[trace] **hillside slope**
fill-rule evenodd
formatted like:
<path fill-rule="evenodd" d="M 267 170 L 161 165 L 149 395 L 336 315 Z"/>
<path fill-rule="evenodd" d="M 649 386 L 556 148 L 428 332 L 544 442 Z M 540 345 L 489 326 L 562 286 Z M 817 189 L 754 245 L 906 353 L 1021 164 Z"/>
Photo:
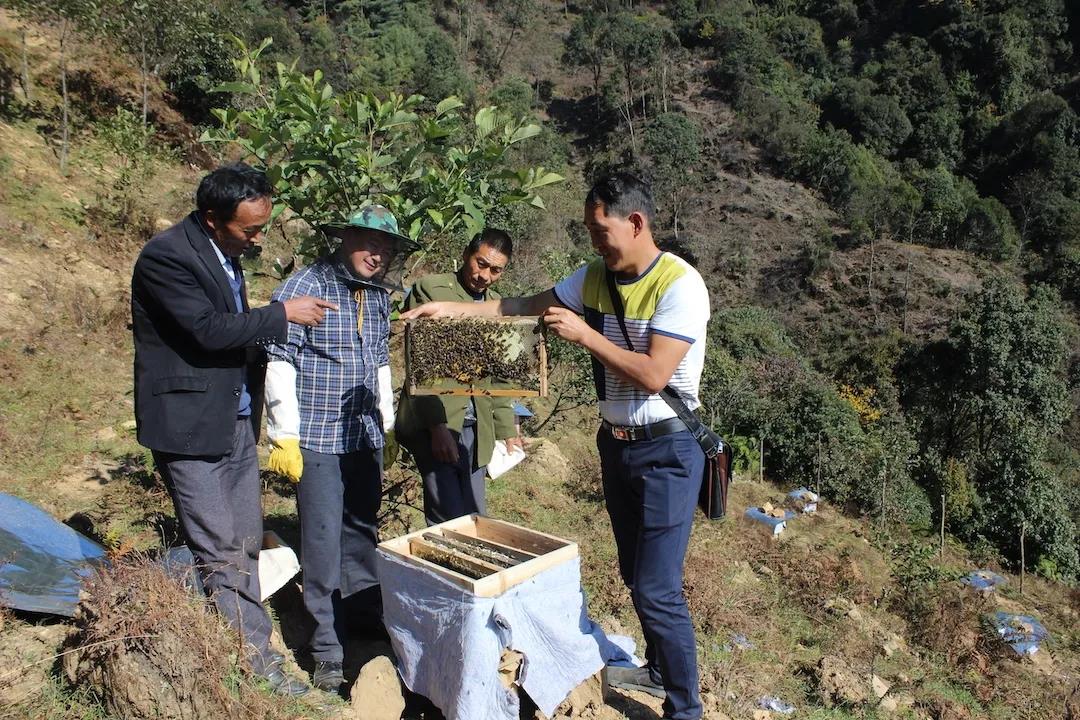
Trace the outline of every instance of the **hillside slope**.
<path fill-rule="evenodd" d="M 1014 575 L 999 592 L 984 598 L 955 580 L 977 568 L 962 549 L 950 543 L 940 564 L 935 553 L 921 555 L 901 525 L 855 521 L 824 503 L 815 514 L 795 518 L 777 540 L 762 526 L 742 518 L 744 509 L 784 500 L 778 485 L 743 479 L 732 486 L 729 519 L 715 524 L 698 517 L 690 544 L 685 585 L 697 629 L 708 718 L 749 718 L 762 697 L 773 696 L 798 707 L 797 716 L 824 719 L 891 717 L 936 718 L 1063 718 L 1068 699 L 1077 687 L 1080 596 L 1053 583 L 1027 577 L 1022 596 Z M 498 515 L 577 541 L 580 545 L 590 611 L 607 629 L 640 636 L 627 593 L 619 581 L 598 475 L 587 437 L 571 432 L 542 442 L 522 468 L 493 485 L 492 511 Z M 1032 658 L 1022 659 L 996 638 L 986 619 L 996 611 L 1035 615 L 1050 628 L 1054 638 Z M 880 702 L 869 693 L 873 676 L 889 691 Z M 1069 706 L 1075 714 L 1079 696 Z"/>
<path fill-rule="evenodd" d="M 950 541 L 941 563 L 902 523 L 848 515 L 826 504 L 818 514 L 799 519 L 776 542 L 740 517 L 746 508 L 780 500 L 791 479 L 772 475 L 766 484 L 743 478 L 733 487 L 730 521 L 696 524 L 685 581 L 699 635 L 701 667 L 709 718 L 749 718 L 765 695 L 796 705 L 798 716 L 834 720 L 891 716 L 956 720 L 967 718 L 1057 718 L 1080 713 L 1075 694 L 1080 675 L 1080 595 L 1061 584 L 1027 576 L 1022 595 L 1015 575 L 997 595 L 982 601 L 953 579 L 981 566 L 965 549 Z M 106 48 L 86 46 L 72 60 L 84 80 L 76 92 L 82 117 L 68 176 L 57 172 L 53 110 L 57 99 L 54 31 L 36 26 L 29 37 L 41 112 L 0 119 L 0 402 L 0 490 L 30 499 L 122 554 L 172 543 L 178 535 L 169 498 L 129 430 L 132 412 L 127 293 L 131 263 L 147 234 L 187 213 L 199 169 L 180 159 L 193 132 L 171 109 L 160 86 L 153 93 L 154 118 L 175 149 L 148 159 L 147 176 L 136 187 L 137 212 L 118 222 L 116 184 L 125 162 L 106 141 L 102 123 L 118 103 L 131 105 L 132 65 Z M 882 240 L 849 248 L 845 230 L 817 192 L 776 177 L 737 133 L 731 108 L 692 83 L 672 100 L 703 121 L 708 141 L 706 188 L 688 197 L 681 233 L 663 240 L 695 260 L 710 285 L 716 309 L 755 305 L 775 310 L 807 354 L 827 366 L 827 349 L 841 342 L 849 353 L 860 353 L 864 338 L 896 331 L 917 340 L 939 336 L 958 306 L 958 297 L 979 285 L 989 266 L 969 253 Z M 638 634 L 629 599 L 619 580 L 592 447 L 593 413 L 566 415 L 551 436 L 533 445 L 533 459 L 491 487 L 492 513 L 579 542 L 591 612 L 609 631 Z M 63 640 L 65 626 L 31 616 L 0 616 L 0 714 L 28 718 L 107 717 L 92 695 L 69 687 L 49 661 Z M 1017 659 L 985 623 L 995 609 L 1036 615 L 1053 637 L 1033 659 Z M 268 478 L 264 500 L 267 524 L 295 547 L 297 534 L 292 488 Z M 540 74 L 559 72 L 551 56 L 567 23 L 557 3 L 548 3 L 546 33 L 535 33 Z M 659 713 L 646 697 L 624 696 L 612 702 L 627 718 L 654 720 Z M 567 197 L 544 223 L 545 230 L 576 224 L 580 197 Z M 0 10 L 0 54 L 15 58 L 19 23 Z M 579 81 L 559 75 L 554 96 L 565 101 L 586 90 Z M 873 696 L 874 676 L 890 687 L 883 703 Z M 311 717 L 334 717 L 342 708 L 306 708 Z M 522 52 L 511 56 L 509 68 L 525 72 Z M 399 519 L 417 526 L 418 514 L 406 508 Z M 545 111 L 555 124 L 565 121 L 553 106 Z M 255 293 L 264 295 L 269 279 L 259 278 Z"/>

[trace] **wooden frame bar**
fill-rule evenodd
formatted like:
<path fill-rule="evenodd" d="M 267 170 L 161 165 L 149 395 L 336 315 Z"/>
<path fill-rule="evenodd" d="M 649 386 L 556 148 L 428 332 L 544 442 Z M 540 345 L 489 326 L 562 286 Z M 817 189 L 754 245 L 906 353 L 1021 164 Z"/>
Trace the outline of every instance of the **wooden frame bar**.
<path fill-rule="evenodd" d="M 577 544 L 563 539 L 506 522 L 476 515 L 469 515 L 416 531 L 379 544 L 379 549 L 402 561 L 433 572 L 451 581 L 478 597 L 493 597 L 549 568 L 579 556 Z M 500 553 L 512 559 L 508 568 L 448 546 L 451 541 Z M 446 538 L 446 543 L 437 542 L 440 536 Z M 441 563 L 450 564 L 462 570 L 456 570 Z"/>

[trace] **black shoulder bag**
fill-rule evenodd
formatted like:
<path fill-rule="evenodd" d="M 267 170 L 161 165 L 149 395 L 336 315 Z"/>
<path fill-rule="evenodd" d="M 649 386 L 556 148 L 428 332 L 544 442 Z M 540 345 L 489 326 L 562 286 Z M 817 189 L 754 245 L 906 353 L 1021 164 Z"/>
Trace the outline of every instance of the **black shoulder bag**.
<path fill-rule="evenodd" d="M 732 449 L 714 432 L 699 420 L 697 415 L 687 407 L 677 390 L 669 384 L 659 394 L 676 413 L 679 419 L 683 421 L 704 452 L 706 457 L 705 470 L 698 499 L 698 505 L 706 517 L 712 521 L 725 518 L 727 498 L 733 455 Z M 617 288 L 615 275 L 609 270 L 605 271 L 608 290 L 619 325 L 628 349 L 635 352 L 626 327 L 624 304 Z"/>

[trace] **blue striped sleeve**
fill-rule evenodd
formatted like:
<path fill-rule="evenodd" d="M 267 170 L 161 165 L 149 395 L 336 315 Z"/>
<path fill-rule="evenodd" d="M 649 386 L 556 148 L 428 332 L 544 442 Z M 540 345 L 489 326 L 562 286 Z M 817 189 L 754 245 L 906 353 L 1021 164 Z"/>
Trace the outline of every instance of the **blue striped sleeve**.
<path fill-rule="evenodd" d="M 695 338 L 689 337 L 671 332 L 666 331 L 655 328 L 650 328 L 651 333 L 668 337 L 683 341 L 692 344 L 697 341 Z"/>

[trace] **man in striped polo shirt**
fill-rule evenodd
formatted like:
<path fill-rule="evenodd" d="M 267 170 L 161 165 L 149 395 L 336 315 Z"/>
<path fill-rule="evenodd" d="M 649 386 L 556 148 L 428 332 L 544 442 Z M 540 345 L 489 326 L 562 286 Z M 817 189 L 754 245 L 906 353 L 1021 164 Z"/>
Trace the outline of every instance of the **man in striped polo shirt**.
<path fill-rule="evenodd" d="M 654 206 L 649 185 L 629 174 L 616 173 L 598 180 L 585 199 L 583 218 L 598 257 L 546 291 L 527 298 L 505 298 L 482 303 L 432 302 L 404 314 L 402 318 L 462 315 L 542 315 L 549 330 L 562 339 L 579 344 L 591 353 L 602 424 L 597 436 L 606 504 L 617 545 L 621 574 L 631 592 L 646 642 L 646 667 L 633 669 L 609 668 L 610 684 L 664 696 L 664 719 L 697 720 L 702 717 L 693 628 L 682 589 L 683 565 L 704 468 L 705 455 L 684 424 L 659 393 L 669 385 L 691 410 L 699 406 L 698 391 L 704 360 L 709 309 L 709 294 L 699 273 L 681 258 L 659 250 L 651 232 Z"/>

